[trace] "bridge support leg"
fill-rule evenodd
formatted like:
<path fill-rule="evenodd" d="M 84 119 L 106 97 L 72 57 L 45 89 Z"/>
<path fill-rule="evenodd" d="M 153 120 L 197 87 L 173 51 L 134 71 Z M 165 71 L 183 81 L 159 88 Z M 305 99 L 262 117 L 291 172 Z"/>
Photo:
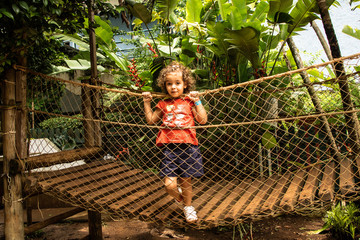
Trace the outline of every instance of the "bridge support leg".
<path fill-rule="evenodd" d="M 101 213 L 99 213 L 95 211 L 90 211 L 89 209 L 88 213 L 89 231 L 89 236 L 90 240 L 101 240 L 103 239 L 102 234 L 102 228 Z"/>

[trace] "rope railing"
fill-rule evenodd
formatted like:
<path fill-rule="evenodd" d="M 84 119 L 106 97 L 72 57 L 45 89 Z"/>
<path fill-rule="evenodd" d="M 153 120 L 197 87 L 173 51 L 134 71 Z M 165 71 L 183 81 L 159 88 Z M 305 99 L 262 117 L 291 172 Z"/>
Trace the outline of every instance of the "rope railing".
<path fill-rule="evenodd" d="M 358 70 L 360 53 L 304 68 L 216 89 L 202 91 L 200 95 L 208 116 L 208 123 L 186 128 L 196 130 L 203 162 L 204 175 L 193 180 L 193 203 L 200 220 L 194 225 L 200 228 L 221 225 L 232 225 L 249 219 L 256 220 L 266 217 L 289 213 L 307 214 L 316 211 L 324 211 L 337 200 L 352 201 L 359 199 L 360 183 L 360 156 L 356 149 L 356 143 L 352 142 L 345 115 L 352 114 L 360 118 L 360 79 Z M 26 174 L 36 180 L 36 190 L 40 189 L 46 193 L 76 206 L 108 214 L 115 218 L 127 218 L 138 217 L 144 220 L 175 224 L 185 224 L 182 211 L 164 189 L 163 177 L 159 175 L 162 156 L 160 147 L 155 144 L 156 137 L 160 129 L 180 130 L 185 128 L 173 128 L 146 124 L 142 93 L 91 85 L 41 74 L 16 65 L 15 70 L 26 72 L 29 78 L 36 77 L 36 82 L 29 85 L 28 102 L 34 102 L 35 107 L 29 107 L 30 120 L 29 150 L 41 155 L 32 155 Z M 340 61 L 345 64 L 347 71 L 342 78 L 349 86 L 353 109 L 342 110 L 341 96 L 337 81 L 329 71 L 327 67 Z M 321 101 L 321 111 L 314 107 L 309 93 L 299 74 L 310 69 L 323 75 L 321 80 L 311 76 L 314 80 L 311 85 L 323 86 L 315 90 L 316 97 Z M 161 93 L 153 93 L 151 106 L 154 110 L 157 102 L 167 96 Z M 101 107 L 84 104 L 84 98 L 94 103 L 96 96 L 100 96 Z M 63 129 L 56 135 L 45 135 L 48 129 Z M 68 86 L 76 87 L 76 94 L 65 93 Z M 65 103 L 72 113 L 62 113 L 62 107 Z M 52 155 L 55 160 L 53 165 L 45 163 Z M 283 76 L 289 77 L 287 84 L 280 81 Z M 74 132 L 77 128 L 82 135 L 75 137 Z M 81 114 L 87 108 L 87 116 Z M 101 124 L 98 129 L 93 123 Z M 359 135 L 359 127 L 354 131 Z"/>

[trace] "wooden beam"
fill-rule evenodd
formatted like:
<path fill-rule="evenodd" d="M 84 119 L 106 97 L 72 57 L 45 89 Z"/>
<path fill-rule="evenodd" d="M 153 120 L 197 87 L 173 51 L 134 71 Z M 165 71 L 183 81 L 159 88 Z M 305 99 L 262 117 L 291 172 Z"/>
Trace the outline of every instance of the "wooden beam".
<path fill-rule="evenodd" d="M 87 147 L 89 148 L 84 148 L 78 149 L 68 150 L 55 153 L 44 154 L 36 156 L 31 157 L 27 160 L 26 165 L 26 169 L 32 169 L 42 167 L 52 166 L 52 165 L 65 163 L 72 162 L 77 160 L 95 158 L 100 156 L 103 150 L 99 147 Z"/>
<path fill-rule="evenodd" d="M 45 220 L 34 224 L 28 225 L 30 226 L 25 227 L 25 234 L 29 234 L 36 231 L 46 227 L 47 226 L 56 223 L 60 221 L 76 214 L 84 211 L 84 209 L 80 208 L 75 208 L 63 213 Z"/>

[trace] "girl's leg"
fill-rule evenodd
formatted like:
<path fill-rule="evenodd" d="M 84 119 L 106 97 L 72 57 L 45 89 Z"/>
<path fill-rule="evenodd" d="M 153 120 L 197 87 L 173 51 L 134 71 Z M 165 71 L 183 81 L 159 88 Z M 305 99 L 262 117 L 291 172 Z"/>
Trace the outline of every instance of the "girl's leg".
<path fill-rule="evenodd" d="M 191 206 L 192 202 L 192 187 L 191 178 L 189 177 L 187 178 L 179 178 L 179 182 L 182 190 L 182 197 L 184 201 L 185 206 Z"/>
<path fill-rule="evenodd" d="M 173 197 L 178 201 L 182 201 L 183 197 L 182 196 L 178 190 L 177 183 L 177 177 L 165 177 L 164 182 L 165 188 L 168 194 Z"/>

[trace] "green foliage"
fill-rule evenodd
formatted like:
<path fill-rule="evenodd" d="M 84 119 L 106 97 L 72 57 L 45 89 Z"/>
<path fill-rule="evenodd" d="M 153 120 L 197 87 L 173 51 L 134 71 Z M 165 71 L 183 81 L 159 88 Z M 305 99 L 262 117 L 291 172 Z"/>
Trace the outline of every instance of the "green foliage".
<path fill-rule="evenodd" d="M 82 121 L 78 119 L 74 119 L 77 118 L 82 118 L 82 115 L 80 114 L 72 116 L 76 118 L 57 117 L 56 117 L 45 120 L 39 124 L 41 128 L 46 129 L 53 129 L 57 128 L 66 129 L 72 129 L 81 128 L 82 126 Z"/>
<path fill-rule="evenodd" d="M 84 28 L 85 19 L 89 16 L 83 0 L 31 0 L 13 1 L 7 0 L 0 3 L 0 28 L 2 33 L 0 48 L 0 75 L 13 64 L 17 63 L 19 56 L 30 56 L 31 50 L 36 48 L 43 49 L 43 43 L 49 39 L 48 34 L 61 29 L 63 32 L 73 34 Z M 111 5 L 100 0 L 96 0 L 97 12 L 109 14 L 114 14 L 114 10 Z"/>
<path fill-rule="evenodd" d="M 342 32 L 359 40 L 360 40 L 360 30 L 355 28 L 351 28 L 349 25 L 345 25 L 342 31 Z"/>
<path fill-rule="evenodd" d="M 158 0 L 157 3 L 157 9 L 160 14 L 161 17 L 168 22 L 169 22 L 171 17 L 174 16 L 174 11 L 179 1 L 180 0 Z"/>
<path fill-rule="evenodd" d="M 62 150 L 70 150 L 76 148 L 76 143 L 75 139 L 67 135 L 58 135 L 60 136 L 56 136 L 49 139 L 55 144 Z"/>
<path fill-rule="evenodd" d="M 30 108 L 34 108 L 34 110 L 49 111 L 56 113 L 61 113 L 61 108 L 60 103 L 63 92 L 65 88 L 65 84 L 55 81 L 47 81 L 39 76 L 30 76 L 27 86 L 28 89 L 27 104 Z"/>
<path fill-rule="evenodd" d="M 350 203 L 344 207 L 339 203 L 331 209 L 327 214 L 325 218 L 325 223 L 323 227 L 319 232 L 329 229 L 336 239 L 355 239 L 356 234 L 359 234 L 360 224 L 360 210 L 354 203 Z"/>
<path fill-rule="evenodd" d="M 360 0 L 350 0 L 350 5 L 352 6 L 352 10 L 355 10 L 356 8 L 360 9 Z"/>
<path fill-rule="evenodd" d="M 140 19 L 143 23 L 147 24 L 151 22 L 152 18 L 151 12 L 148 10 L 146 6 L 140 3 L 138 3 L 133 0 L 126 0 L 126 6 L 128 9 L 135 17 Z"/>
<path fill-rule="evenodd" d="M 97 62 L 99 63 L 97 67 L 98 71 L 103 72 L 107 69 L 103 66 L 119 69 L 126 73 L 129 63 L 125 57 L 121 57 L 117 55 L 118 50 L 115 42 L 113 38 L 115 30 L 117 29 L 113 29 L 109 21 L 104 20 L 98 16 L 94 16 L 95 24 L 95 33 L 97 45 Z M 79 46 L 80 50 L 78 54 L 69 59 L 65 61 L 68 67 L 69 68 L 62 68 L 62 71 L 67 71 L 79 69 L 82 70 L 86 70 L 91 69 L 90 58 L 89 36 L 86 30 L 82 29 L 82 34 L 77 34 L 55 33 L 54 38 L 60 41 L 70 41 L 75 43 Z M 90 26 L 87 19 L 84 24 L 85 29 Z"/>

